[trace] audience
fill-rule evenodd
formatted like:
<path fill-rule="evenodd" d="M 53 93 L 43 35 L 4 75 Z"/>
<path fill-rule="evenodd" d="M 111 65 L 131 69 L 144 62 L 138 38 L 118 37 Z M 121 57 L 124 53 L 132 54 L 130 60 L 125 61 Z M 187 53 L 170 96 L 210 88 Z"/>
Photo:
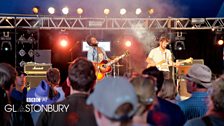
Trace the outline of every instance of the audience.
<path fill-rule="evenodd" d="M 65 99 L 65 94 L 62 88 L 62 87 L 59 86 L 59 85 L 61 78 L 59 69 L 55 68 L 49 68 L 47 72 L 47 79 L 48 83 L 51 88 L 49 88 L 54 90 L 50 91 L 50 93 L 53 93 L 49 95 L 57 95 L 58 92 L 60 96 L 58 100 L 56 101 L 59 102 Z"/>
<path fill-rule="evenodd" d="M 150 76 L 144 76 L 138 75 L 140 76 L 133 77 L 130 81 L 134 88 L 137 95 L 139 104 L 138 106 L 138 110 L 133 118 L 133 125 L 140 126 L 149 126 L 146 119 L 147 119 L 148 110 L 153 106 L 153 102 L 155 102 L 156 96 L 156 81 L 154 77 Z"/>
<path fill-rule="evenodd" d="M 211 83 L 212 73 L 210 69 L 206 65 L 198 64 L 193 64 L 191 68 L 189 70 L 186 76 L 184 77 L 187 81 L 187 90 L 190 94 L 191 92 L 191 97 L 188 99 L 177 103 L 181 108 L 185 115 L 186 120 L 187 120 L 198 117 L 204 116 L 207 111 L 207 100 L 208 96 L 207 89 L 212 85 Z"/>
<path fill-rule="evenodd" d="M 176 103 L 176 98 L 175 100 L 177 93 L 177 91 L 176 86 L 173 80 L 171 79 L 167 79 L 169 80 L 164 80 L 164 82 L 161 89 L 158 93 L 158 97 L 159 97 L 163 99 L 167 100 L 173 103 Z"/>
<path fill-rule="evenodd" d="M 29 112 L 25 112 L 22 110 L 20 110 L 25 108 L 25 107 L 28 103 L 26 101 L 27 94 L 26 81 L 26 73 L 25 73 L 22 71 L 18 71 L 18 76 L 16 77 L 15 88 L 13 88 L 10 98 L 11 98 L 11 102 L 14 106 L 14 109 L 18 112 L 13 112 L 12 116 L 13 120 L 13 126 L 19 125 L 24 126 L 33 126 L 33 121 L 30 113 Z"/>
<path fill-rule="evenodd" d="M 224 75 L 223 75 L 214 82 L 213 83 L 211 90 L 209 90 L 209 97 L 208 110 L 205 116 L 198 118 L 192 119 L 186 122 L 187 123 L 183 126 L 224 126 Z"/>
<path fill-rule="evenodd" d="M 173 103 L 159 97 L 156 97 L 155 101 L 152 108 L 148 112 L 147 118 L 147 122 L 152 125 L 167 126 L 181 126 L 185 123 L 185 119 L 184 114 L 181 110 L 179 106 Z M 146 75 L 152 76 L 156 78 L 157 82 L 156 86 L 157 88 L 157 93 L 159 92 L 162 86 L 164 80 L 163 75 L 156 67 L 151 67 L 146 69 L 142 72 L 142 73 Z"/>
<path fill-rule="evenodd" d="M 12 125 L 13 122 L 12 122 L 10 114 L 12 113 L 4 111 L 4 109 L 5 105 L 10 104 L 10 96 L 13 85 L 15 84 L 17 72 L 16 71 L 10 64 L 4 63 L 0 63 L 0 124 L 1 126 L 5 126 Z"/>
<path fill-rule="evenodd" d="M 37 121 L 37 126 L 89 126 L 96 126 L 96 122 L 93 111 L 93 107 L 88 105 L 86 105 L 86 100 L 90 92 L 94 85 L 96 80 L 95 69 L 92 63 L 93 62 L 91 62 L 84 58 L 80 57 L 75 60 L 69 65 L 68 72 L 67 83 L 70 88 L 70 96 L 66 97 L 66 99 L 61 102 L 54 104 L 54 106 L 61 105 L 69 105 L 68 110 L 63 112 L 43 112 L 39 118 L 38 123 Z"/>
<path fill-rule="evenodd" d="M 27 126 L 77 126 L 160 126 L 193 126 L 197 125 L 204 126 L 219 126 L 224 125 L 224 74 L 212 83 L 212 72 L 208 66 L 200 64 L 193 64 L 186 75 L 181 78 L 186 80 L 187 92 L 191 93 L 191 97 L 182 101 L 176 101 L 177 90 L 174 80 L 164 80 L 163 72 L 159 71 L 156 67 L 151 67 L 146 69 L 141 74 L 134 74 L 130 80 L 122 77 L 107 77 L 97 83 L 96 77 L 94 64 L 81 56 L 70 63 L 68 70 L 68 76 L 66 80 L 67 90 L 70 94 L 65 98 L 65 93 L 59 85 L 61 78 L 59 69 L 55 68 L 50 68 L 46 73 L 47 80 L 42 80 L 37 87 L 30 89 L 27 93 L 26 82 L 26 74 L 21 71 L 17 71 L 10 65 L 6 63 L 0 63 L 0 126 L 14 126 L 18 125 Z M 51 105 L 54 109 L 61 105 L 69 107 L 63 111 L 59 111 L 49 112 L 47 109 L 39 112 L 30 112 L 19 111 L 26 105 L 41 105 L 38 109 Z M 13 105 L 13 109 L 19 112 L 6 112 L 4 107 L 9 104 Z M 30 98 L 41 98 L 41 101 L 27 100 Z"/>
<path fill-rule="evenodd" d="M 156 78 L 157 80 L 156 86 L 157 88 L 157 94 L 159 92 L 162 87 L 162 85 L 164 81 L 164 76 L 162 71 L 159 71 L 157 67 L 150 67 L 148 68 L 144 70 L 143 70 L 142 74 L 146 75 L 150 75 Z"/>
<path fill-rule="evenodd" d="M 94 91 L 89 97 L 87 101 L 87 104 L 92 104 L 94 107 L 94 115 L 95 115 L 98 126 L 132 126 L 132 118 L 137 109 L 138 102 L 137 99 L 136 94 L 134 89 L 128 80 L 124 78 L 120 77 L 115 78 L 111 77 L 106 77 L 108 78 L 105 78 L 97 84 Z"/>

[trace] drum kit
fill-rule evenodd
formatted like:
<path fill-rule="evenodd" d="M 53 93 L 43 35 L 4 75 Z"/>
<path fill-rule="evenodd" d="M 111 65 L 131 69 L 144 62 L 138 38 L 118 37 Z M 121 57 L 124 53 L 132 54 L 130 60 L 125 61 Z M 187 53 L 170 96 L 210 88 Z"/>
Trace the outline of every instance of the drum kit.
<path fill-rule="evenodd" d="M 112 65 L 112 70 L 111 74 L 113 77 L 120 76 L 120 68 L 125 66 L 123 65 L 118 62 L 117 62 L 113 64 Z M 118 56 L 112 56 L 111 59 L 114 59 Z"/>

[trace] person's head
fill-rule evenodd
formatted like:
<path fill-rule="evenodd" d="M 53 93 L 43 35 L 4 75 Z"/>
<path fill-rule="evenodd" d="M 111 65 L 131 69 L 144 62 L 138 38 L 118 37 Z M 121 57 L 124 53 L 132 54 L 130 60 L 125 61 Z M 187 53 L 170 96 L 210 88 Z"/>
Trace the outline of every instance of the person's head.
<path fill-rule="evenodd" d="M 15 84 L 15 80 L 16 80 L 17 73 L 14 67 L 13 68 L 10 64 L 4 63 L 0 63 L 0 87 L 1 87 L 6 90 L 9 90 L 12 85 Z"/>
<path fill-rule="evenodd" d="M 169 44 L 170 40 L 167 36 L 161 36 L 159 40 L 159 45 L 162 49 L 166 49 L 167 45 Z"/>
<path fill-rule="evenodd" d="M 189 93 L 194 92 L 194 91 L 202 89 L 203 90 L 208 88 L 212 86 L 211 80 L 212 78 L 212 73 L 210 69 L 210 68 L 205 65 L 201 64 L 193 64 L 189 70 L 188 71 L 187 75 L 183 77 L 187 80 L 187 89 Z"/>
<path fill-rule="evenodd" d="M 89 96 L 87 100 L 87 104 L 92 104 L 94 107 L 94 112 L 98 125 L 101 126 L 116 125 L 114 124 L 120 125 L 129 124 L 131 120 L 137 109 L 137 107 L 138 103 L 136 94 L 134 89 L 130 83 L 126 78 L 120 77 L 115 78 L 111 77 L 107 77 L 109 78 L 105 78 L 97 84 L 93 93 Z"/>
<path fill-rule="evenodd" d="M 212 104 L 212 107 L 210 106 L 213 111 L 220 112 L 224 113 L 224 75 L 222 75 L 222 76 L 213 82 L 212 87 L 209 94 L 210 94 L 210 100 Z"/>
<path fill-rule="evenodd" d="M 137 111 L 136 115 L 141 115 L 145 113 L 143 112 L 146 112 L 153 103 L 156 97 L 156 89 L 157 91 L 156 84 L 156 78 L 152 77 L 154 76 L 142 75 L 138 75 L 140 76 L 132 77 L 130 81 L 134 88 L 138 98 L 139 105 L 138 112 Z"/>
<path fill-rule="evenodd" d="M 164 82 L 161 89 L 158 93 L 158 96 L 164 99 L 168 99 L 171 100 L 175 99 L 177 93 L 176 86 L 173 80 L 171 79 L 166 80 L 168 79 L 164 80 Z"/>
<path fill-rule="evenodd" d="M 92 89 L 94 85 L 96 80 L 95 69 L 93 63 L 89 61 L 86 58 L 82 57 L 78 57 L 80 58 L 76 58 L 69 66 L 68 71 L 68 76 L 67 81 L 68 85 L 72 87 L 73 90 L 83 91 L 87 91 L 86 92 Z"/>
<path fill-rule="evenodd" d="M 24 87 L 26 86 L 26 78 L 27 74 L 22 71 L 18 71 L 18 76 L 16 78 L 16 83 L 15 83 L 17 86 Z"/>
<path fill-rule="evenodd" d="M 61 76 L 60 77 L 60 73 L 59 69 L 55 68 L 49 68 L 46 74 L 47 78 L 47 80 L 51 85 L 55 85 L 53 86 L 59 85 Z"/>
<path fill-rule="evenodd" d="M 87 42 L 89 46 L 97 46 L 98 44 L 98 42 L 95 36 L 91 35 L 90 34 L 87 38 Z"/>
<path fill-rule="evenodd" d="M 157 81 L 156 85 L 157 89 L 157 94 L 159 92 L 161 88 L 164 81 L 164 77 L 163 72 L 158 70 L 157 67 L 150 67 L 148 68 L 144 70 L 143 70 L 142 74 L 151 76 L 155 77 Z"/>

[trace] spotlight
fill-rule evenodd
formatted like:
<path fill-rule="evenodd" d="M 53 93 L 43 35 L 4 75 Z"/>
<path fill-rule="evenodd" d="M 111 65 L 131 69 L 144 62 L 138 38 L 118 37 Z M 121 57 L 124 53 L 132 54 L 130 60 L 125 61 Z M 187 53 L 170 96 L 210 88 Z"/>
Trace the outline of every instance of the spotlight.
<path fill-rule="evenodd" d="M 138 15 L 141 14 L 142 11 L 141 8 L 137 8 L 135 12 L 137 16 Z"/>
<path fill-rule="evenodd" d="M 54 14 L 55 12 L 55 8 L 51 7 L 49 7 L 48 10 L 49 14 Z"/>
<path fill-rule="evenodd" d="M 79 15 L 83 14 L 83 9 L 82 8 L 78 8 L 76 11 L 78 15 L 79 13 Z"/>
<path fill-rule="evenodd" d="M 10 41 L 3 41 L 1 44 L 1 50 L 3 50 L 7 52 L 7 51 L 12 50 L 12 45 Z"/>
<path fill-rule="evenodd" d="M 69 13 L 69 8 L 68 7 L 64 7 L 62 10 L 62 12 L 65 16 L 66 15 Z"/>
<path fill-rule="evenodd" d="M 110 10 L 107 8 L 104 9 L 104 14 L 107 15 L 110 13 Z"/>
<path fill-rule="evenodd" d="M 19 63 L 20 67 L 22 67 L 27 63 L 24 61 L 22 61 Z"/>
<path fill-rule="evenodd" d="M 222 44 L 223 46 L 224 42 L 222 39 L 219 39 L 217 43 L 217 44 L 221 46 Z"/>
<path fill-rule="evenodd" d="M 185 46 L 184 41 L 176 41 L 175 44 L 174 49 L 179 51 L 184 50 L 185 50 Z"/>
<path fill-rule="evenodd" d="M 38 6 L 34 6 L 32 9 L 32 11 L 34 14 L 38 14 L 39 12 L 39 7 Z"/>
<path fill-rule="evenodd" d="M 125 42 L 125 45 L 126 47 L 130 47 L 132 44 L 132 42 L 128 40 Z"/>
<path fill-rule="evenodd" d="M 19 55 L 23 57 L 23 55 L 24 57 L 26 53 L 25 50 L 21 49 L 19 52 Z"/>
<path fill-rule="evenodd" d="M 60 42 L 60 44 L 62 47 L 66 47 L 68 45 L 68 41 L 66 39 L 62 39 Z"/>
<path fill-rule="evenodd" d="M 125 15 L 126 13 L 126 9 L 122 8 L 121 10 L 120 8 L 120 13 L 121 15 Z"/>
<path fill-rule="evenodd" d="M 34 55 L 34 51 L 32 49 L 28 51 L 28 55 L 31 57 L 35 56 Z"/>
<path fill-rule="evenodd" d="M 148 10 L 148 14 L 151 15 L 154 13 L 154 9 L 152 8 Z"/>

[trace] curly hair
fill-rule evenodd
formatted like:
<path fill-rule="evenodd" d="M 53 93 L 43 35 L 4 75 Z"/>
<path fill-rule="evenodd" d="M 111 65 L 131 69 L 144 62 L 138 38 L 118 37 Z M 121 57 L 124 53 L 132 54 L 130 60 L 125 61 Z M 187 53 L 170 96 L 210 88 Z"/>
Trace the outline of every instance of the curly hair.
<path fill-rule="evenodd" d="M 210 95 L 212 101 L 214 105 L 214 111 L 220 112 L 224 112 L 224 73 L 222 76 L 217 79 L 217 80 L 213 82 L 212 89 L 212 91 Z"/>
<path fill-rule="evenodd" d="M 85 58 L 84 57 L 80 57 L 76 59 L 69 65 L 68 72 L 68 77 L 72 87 L 75 90 L 84 91 L 88 91 L 92 88 L 94 84 L 96 79 L 95 70 L 93 63 L 89 61 Z"/>

